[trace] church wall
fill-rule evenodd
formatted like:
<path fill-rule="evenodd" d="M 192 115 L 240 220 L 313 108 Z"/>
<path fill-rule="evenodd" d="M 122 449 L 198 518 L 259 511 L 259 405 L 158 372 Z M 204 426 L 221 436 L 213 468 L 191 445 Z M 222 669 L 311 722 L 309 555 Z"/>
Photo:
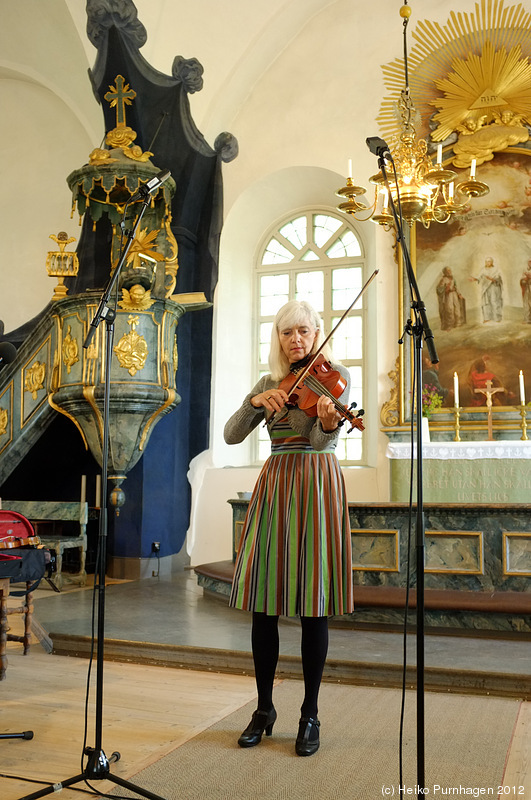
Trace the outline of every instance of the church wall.
<path fill-rule="evenodd" d="M 197 57 L 205 67 L 205 89 L 190 98 L 194 120 L 211 144 L 219 131 L 228 130 L 239 140 L 240 156 L 223 167 L 225 223 L 221 241 L 219 282 L 215 297 L 213 376 L 210 449 L 196 458 L 190 468 L 193 508 L 187 547 L 193 564 L 231 557 L 231 509 L 227 502 L 237 492 L 251 489 L 257 475 L 247 443 L 229 448 L 222 441 L 223 424 L 252 386 L 253 265 L 256 251 L 268 227 L 285 212 L 314 205 L 335 208 L 335 189 L 344 184 L 348 158 L 353 160 L 355 178 L 364 184 L 377 169 L 376 159 L 367 150 L 364 139 L 379 132 L 375 120 L 384 91 L 381 65 L 401 56 L 401 25 L 395 0 L 384 0 L 377 15 L 372 5 L 344 0 L 334 2 L 278 0 L 262 6 L 239 0 L 224 7 L 207 0 L 186 7 L 183 23 L 166 34 L 172 0 L 155 4 L 150 0 L 136 0 L 140 20 L 147 26 L 148 42 L 141 52 L 156 68 L 170 74 L 173 56 Z M 91 149 L 99 145 L 103 134 L 102 113 L 91 92 L 87 71 L 97 53 L 85 37 L 85 0 L 47 0 L 45 15 L 42 0 L 0 1 L 2 20 L 0 56 L 0 141 L 5 187 L 0 203 L 3 232 L 1 250 L 3 284 L 18 301 L 3 302 L 0 313 L 8 331 L 33 317 L 48 303 L 55 282 L 47 277 L 44 266 L 50 233 L 62 230 L 79 237 L 78 218 L 70 219 L 71 198 L 65 177 L 88 160 Z M 350 501 L 384 501 L 389 499 L 389 467 L 385 452 L 388 438 L 380 429 L 379 411 L 391 391 L 388 375 L 398 354 L 398 283 L 391 236 L 367 221 L 359 229 L 368 249 L 368 268 L 381 270 L 371 290 L 376 295 L 367 330 L 372 375 L 366 412 L 369 467 L 344 470 Z M 424 18 L 446 21 L 450 10 L 473 11 L 475 0 L 412 3 L 414 22 Z"/>

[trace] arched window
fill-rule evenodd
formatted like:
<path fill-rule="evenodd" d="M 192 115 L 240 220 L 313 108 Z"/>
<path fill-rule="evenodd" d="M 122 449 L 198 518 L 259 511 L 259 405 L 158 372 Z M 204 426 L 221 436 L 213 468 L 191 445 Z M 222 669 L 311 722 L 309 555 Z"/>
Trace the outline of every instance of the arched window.
<path fill-rule="evenodd" d="M 256 266 L 258 337 L 257 350 L 258 372 L 260 376 L 268 372 L 268 355 L 274 316 L 282 305 L 293 299 L 308 301 L 322 316 L 326 335 L 330 332 L 362 287 L 365 276 L 365 260 L 362 242 L 348 219 L 328 211 L 308 210 L 285 218 L 268 233 L 259 252 Z M 334 354 L 349 370 L 351 377 L 350 402 L 355 401 L 362 409 L 365 390 L 363 361 L 364 345 L 364 297 L 362 297 L 344 321 L 331 341 Z M 347 435 L 348 422 L 344 424 L 336 450 L 339 460 L 346 465 L 360 465 L 366 462 L 363 439 L 359 430 Z M 270 452 L 269 436 L 262 425 L 258 431 L 257 457 L 261 462 Z"/>

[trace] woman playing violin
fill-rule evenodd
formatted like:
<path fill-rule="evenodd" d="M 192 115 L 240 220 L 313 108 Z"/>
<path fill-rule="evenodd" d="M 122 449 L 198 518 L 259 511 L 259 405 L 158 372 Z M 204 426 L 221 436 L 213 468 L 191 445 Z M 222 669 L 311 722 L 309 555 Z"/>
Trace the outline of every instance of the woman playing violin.
<path fill-rule="evenodd" d="M 274 425 L 270 425 L 271 454 L 261 471 L 251 498 L 243 530 L 235 568 L 230 605 L 253 612 L 251 639 L 258 695 L 257 709 L 237 742 L 243 747 L 252 747 L 260 743 L 263 733 L 270 736 L 276 717 L 272 694 L 279 649 L 278 615 L 300 616 L 302 632 L 301 649 L 305 691 L 295 748 L 298 755 L 309 756 L 319 748 L 318 695 L 328 647 L 328 616 L 353 612 L 350 526 L 344 480 L 334 451 L 342 418 L 331 398 L 324 395 L 317 398 L 314 417 L 288 403 L 288 392 L 280 386 L 295 364 L 318 350 L 323 340 L 322 323 L 314 309 L 306 302 L 291 301 L 280 309 L 274 322 L 269 360 L 271 374 L 263 376 L 225 426 L 225 439 L 228 444 L 238 444 L 257 426 L 274 415 Z M 345 387 L 338 401 L 347 403 L 350 382 L 348 371 L 339 364 L 331 364 L 344 378 Z M 320 351 L 331 362 L 331 352 Z"/>

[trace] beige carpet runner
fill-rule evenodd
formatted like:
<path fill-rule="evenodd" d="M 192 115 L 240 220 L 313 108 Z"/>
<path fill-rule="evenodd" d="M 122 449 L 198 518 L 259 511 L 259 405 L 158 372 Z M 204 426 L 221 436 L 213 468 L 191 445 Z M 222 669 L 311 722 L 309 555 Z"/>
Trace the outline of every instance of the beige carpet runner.
<path fill-rule="evenodd" d="M 321 748 L 315 755 L 306 758 L 296 757 L 294 746 L 303 686 L 297 681 L 285 681 L 275 689 L 274 698 L 278 716 L 271 738 L 264 738 L 258 747 L 245 750 L 238 747 L 237 738 L 248 722 L 256 704 L 249 703 L 131 778 L 132 782 L 169 800 L 375 800 L 382 797 L 408 798 L 498 797 L 498 787 L 502 783 L 506 758 L 520 703 L 514 699 L 437 694 L 425 694 L 425 757 L 427 794 L 421 795 L 417 789 L 416 726 L 416 692 L 407 694 L 404 742 L 404 783 L 399 792 L 399 738 L 400 692 L 393 689 L 376 689 L 323 683 L 320 700 Z M 121 787 L 114 794 L 129 795 Z"/>

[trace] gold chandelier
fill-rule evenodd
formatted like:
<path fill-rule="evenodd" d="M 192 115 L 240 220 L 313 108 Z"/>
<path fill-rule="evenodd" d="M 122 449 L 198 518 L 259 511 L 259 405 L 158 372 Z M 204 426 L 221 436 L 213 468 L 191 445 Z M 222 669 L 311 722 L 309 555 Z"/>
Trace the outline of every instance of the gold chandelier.
<path fill-rule="evenodd" d="M 424 138 L 417 139 L 415 124 L 419 116 L 411 100 L 408 82 L 408 69 L 406 39 L 407 27 L 411 11 L 406 1 L 399 11 L 403 21 L 405 85 L 396 106 L 400 122 L 400 131 L 390 150 L 396 179 L 390 185 L 392 199 L 396 204 L 400 200 L 401 215 L 411 225 L 418 220 L 427 228 L 433 222 L 446 223 L 455 215 L 463 212 L 470 198 L 479 197 L 489 192 L 489 186 L 476 178 L 476 159 L 472 160 L 469 174 L 461 181 L 457 172 L 444 166 L 442 159 L 442 145 L 438 145 L 435 163 L 428 153 L 428 143 Z M 338 206 L 339 211 L 353 215 L 360 221 L 370 220 L 387 228 L 392 227 L 393 219 L 389 205 L 389 192 L 382 170 L 368 180 L 375 187 L 373 203 L 370 207 L 358 199 L 366 193 L 366 189 L 353 183 L 350 161 L 346 184 L 335 193 L 345 199 Z"/>

